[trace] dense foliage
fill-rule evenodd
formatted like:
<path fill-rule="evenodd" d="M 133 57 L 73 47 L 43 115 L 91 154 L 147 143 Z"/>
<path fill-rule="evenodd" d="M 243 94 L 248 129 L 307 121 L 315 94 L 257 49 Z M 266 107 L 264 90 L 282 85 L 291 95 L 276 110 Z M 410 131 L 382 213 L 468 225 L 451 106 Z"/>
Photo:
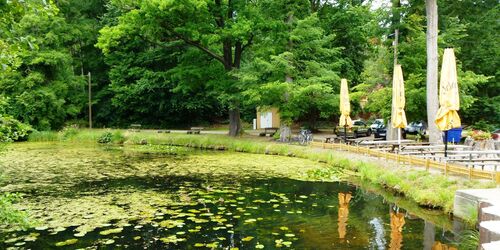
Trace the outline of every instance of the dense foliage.
<path fill-rule="evenodd" d="M 73 0 L 51 1 L 36 0 L 16 1 L 0 0 L 0 114 L 10 116 L 39 130 L 59 129 L 68 123 L 86 124 L 88 117 L 88 72 L 91 76 L 94 127 L 125 126 L 138 122 L 146 127 L 185 127 L 198 124 L 230 122 L 233 129 L 240 130 L 239 118 L 250 123 L 257 107 L 278 106 L 286 123 L 299 122 L 315 127 L 319 119 L 334 123 L 338 118 L 338 95 L 341 78 L 347 78 L 351 89 L 353 115 L 365 118 L 389 117 L 390 107 L 394 29 L 399 28 L 398 62 L 402 65 L 406 86 L 408 120 L 426 120 L 426 105 L 425 0 L 402 2 L 400 7 L 371 8 L 371 1 L 258 0 L 254 1 L 232 0 L 188 0 L 178 1 L 156 0 Z M 461 115 L 466 124 L 475 124 L 479 128 L 493 129 L 500 126 L 500 106 L 498 68 L 499 45 L 497 35 L 500 6 L 496 0 L 465 1 L 439 0 L 439 44 L 440 54 L 446 46 L 455 48 L 458 64 L 461 99 Z"/>
<path fill-rule="evenodd" d="M 9 116 L 0 116 L 0 143 L 18 141 L 23 140 L 27 140 L 29 133 L 33 130 L 30 126 L 19 121 Z"/>

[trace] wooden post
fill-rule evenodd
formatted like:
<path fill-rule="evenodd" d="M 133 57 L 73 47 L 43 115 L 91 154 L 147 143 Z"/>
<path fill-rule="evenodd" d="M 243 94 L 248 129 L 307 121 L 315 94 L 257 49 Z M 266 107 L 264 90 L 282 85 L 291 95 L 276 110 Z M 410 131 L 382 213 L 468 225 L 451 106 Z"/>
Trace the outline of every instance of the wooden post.
<path fill-rule="evenodd" d="M 495 177 L 497 185 L 500 185 L 500 172 L 496 172 L 495 175 Z"/>
<path fill-rule="evenodd" d="M 426 158 L 426 164 L 425 162 L 426 171 L 429 171 L 430 165 L 430 159 L 428 158 Z"/>
<path fill-rule="evenodd" d="M 446 161 L 444 163 L 444 172 L 445 170 L 444 174 L 447 175 L 448 173 L 448 165 Z"/>
<path fill-rule="evenodd" d="M 472 168 L 473 167 L 469 166 L 469 180 L 473 179 L 472 178 Z"/>
<path fill-rule="evenodd" d="M 88 108 L 89 128 L 92 129 L 92 109 L 91 92 L 91 74 L 92 73 L 88 72 Z"/>

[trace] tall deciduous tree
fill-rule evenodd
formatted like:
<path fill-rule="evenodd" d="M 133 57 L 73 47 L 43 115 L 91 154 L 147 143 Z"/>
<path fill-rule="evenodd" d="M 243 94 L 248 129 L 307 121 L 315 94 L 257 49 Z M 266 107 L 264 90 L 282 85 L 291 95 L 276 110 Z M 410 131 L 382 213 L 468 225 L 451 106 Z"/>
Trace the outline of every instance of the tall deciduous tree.
<path fill-rule="evenodd" d="M 208 1 L 187 0 L 179 1 L 165 1 L 156 0 L 152 1 L 142 1 L 138 6 L 121 17 L 117 25 L 106 27 L 101 31 L 102 35 L 98 44 L 105 53 L 109 53 L 110 47 L 128 33 L 138 29 L 144 41 L 155 43 L 162 47 L 176 46 L 180 43 L 197 49 L 204 53 L 209 59 L 205 61 L 208 65 L 213 59 L 220 64 L 226 72 L 225 79 L 221 78 L 219 83 L 210 87 L 219 92 L 221 101 L 229 106 L 229 135 L 234 136 L 241 134 L 240 105 L 241 101 L 239 97 L 237 84 L 229 72 L 240 67 L 244 53 L 252 44 L 254 39 L 259 33 L 259 28 L 263 26 L 264 20 L 260 20 L 258 8 L 260 1 L 220 0 Z"/>

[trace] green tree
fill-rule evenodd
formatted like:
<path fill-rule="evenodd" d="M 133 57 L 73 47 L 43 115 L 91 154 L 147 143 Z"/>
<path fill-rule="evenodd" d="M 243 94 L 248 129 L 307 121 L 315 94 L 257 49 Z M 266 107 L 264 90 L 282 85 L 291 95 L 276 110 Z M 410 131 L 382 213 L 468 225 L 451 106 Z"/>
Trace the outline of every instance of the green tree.
<path fill-rule="evenodd" d="M 8 26 L 9 32 L 2 34 L 13 49 L 6 52 L 12 54 L 7 58 L 13 58 L 14 63 L 9 63 L 0 73 L 0 90 L 8 109 L 4 108 L 7 113 L 24 122 L 32 125 L 38 129 L 48 129 L 61 127 L 65 120 L 78 114 L 82 106 L 82 79 L 73 75 L 71 66 L 72 58 L 65 44 L 69 37 L 66 23 L 64 19 L 58 15 L 59 10 L 54 4 L 34 0 L 23 2 L 7 2 L 8 7 L 7 11 L 12 16 L 4 26 Z"/>
<path fill-rule="evenodd" d="M 237 75 L 241 81 L 248 89 L 245 93 L 248 105 L 264 107 L 278 107 L 282 119 L 286 123 L 302 120 L 308 122 L 310 126 L 314 128 L 318 118 L 327 118 L 334 114 L 338 113 L 338 95 L 340 83 L 340 67 L 344 63 L 340 56 L 340 48 L 332 47 L 334 36 L 326 34 L 319 24 L 319 19 L 315 13 L 301 20 L 297 21 L 289 35 L 289 39 L 293 45 L 286 50 L 287 45 L 283 45 L 281 54 L 264 56 L 255 58 L 252 63 L 245 65 Z M 287 81 L 285 77 L 293 79 L 293 81 Z"/>
<path fill-rule="evenodd" d="M 184 45 L 197 49 L 206 55 L 204 62 L 208 64 L 215 59 L 225 72 L 224 77 L 218 77 L 218 82 L 210 87 L 219 94 L 220 101 L 229 107 L 230 135 L 235 136 L 241 132 L 240 109 L 240 96 L 237 82 L 229 74 L 232 70 L 240 67 L 243 54 L 259 34 L 261 27 L 265 22 L 260 19 L 259 8 L 260 1 L 251 2 L 230 0 L 226 2 L 221 0 L 207 1 L 186 0 L 182 1 L 156 1 L 142 1 L 138 3 L 137 7 L 120 16 L 116 25 L 104 27 L 101 32 L 98 45 L 106 55 L 120 43 L 120 39 L 132 32 L 139 30 L 141 38 L 145 41 L 164 47 Z"/>

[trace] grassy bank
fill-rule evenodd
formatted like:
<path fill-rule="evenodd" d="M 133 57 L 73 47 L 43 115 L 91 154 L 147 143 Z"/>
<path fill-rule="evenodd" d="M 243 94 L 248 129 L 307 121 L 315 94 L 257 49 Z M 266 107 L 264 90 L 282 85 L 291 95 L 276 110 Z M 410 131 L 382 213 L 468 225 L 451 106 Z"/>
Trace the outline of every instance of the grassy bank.
<path fill-rule="evenodd" d="M 378 185 L 413 200 L 422 206 L 438 208 L 448 213 L 452 212 L 454 195 L 456 189 L 478 188 L 488 188 L 495 187 L 494 182 L 482 182 L 448 177 L 406 167 L 396 167 L 390 164 L 381 164 L 371 160 L 359 159 L 343 153 L 315 148 L 264 141 L 249 137 L 233 138 L 222 135 L 195 135 L 158 133 L 154 131 L 133 132 L 113 130 L 113 137 L 119 138 L 125 144 L 145 144 L 178 146 L 216 150 L 223 150 L 248 153 L 277 155 L 302 158 L 326 163 L 328 167 L 317 170 L 309 175 L 315 179 L 327 179 L 341 168 L 353 178 L 360 178 L 362 181 Z M 30 141 L 96 141 L 106 130 L 73 130 L 57 132 L 38 132 L 29 137 Z"/>

